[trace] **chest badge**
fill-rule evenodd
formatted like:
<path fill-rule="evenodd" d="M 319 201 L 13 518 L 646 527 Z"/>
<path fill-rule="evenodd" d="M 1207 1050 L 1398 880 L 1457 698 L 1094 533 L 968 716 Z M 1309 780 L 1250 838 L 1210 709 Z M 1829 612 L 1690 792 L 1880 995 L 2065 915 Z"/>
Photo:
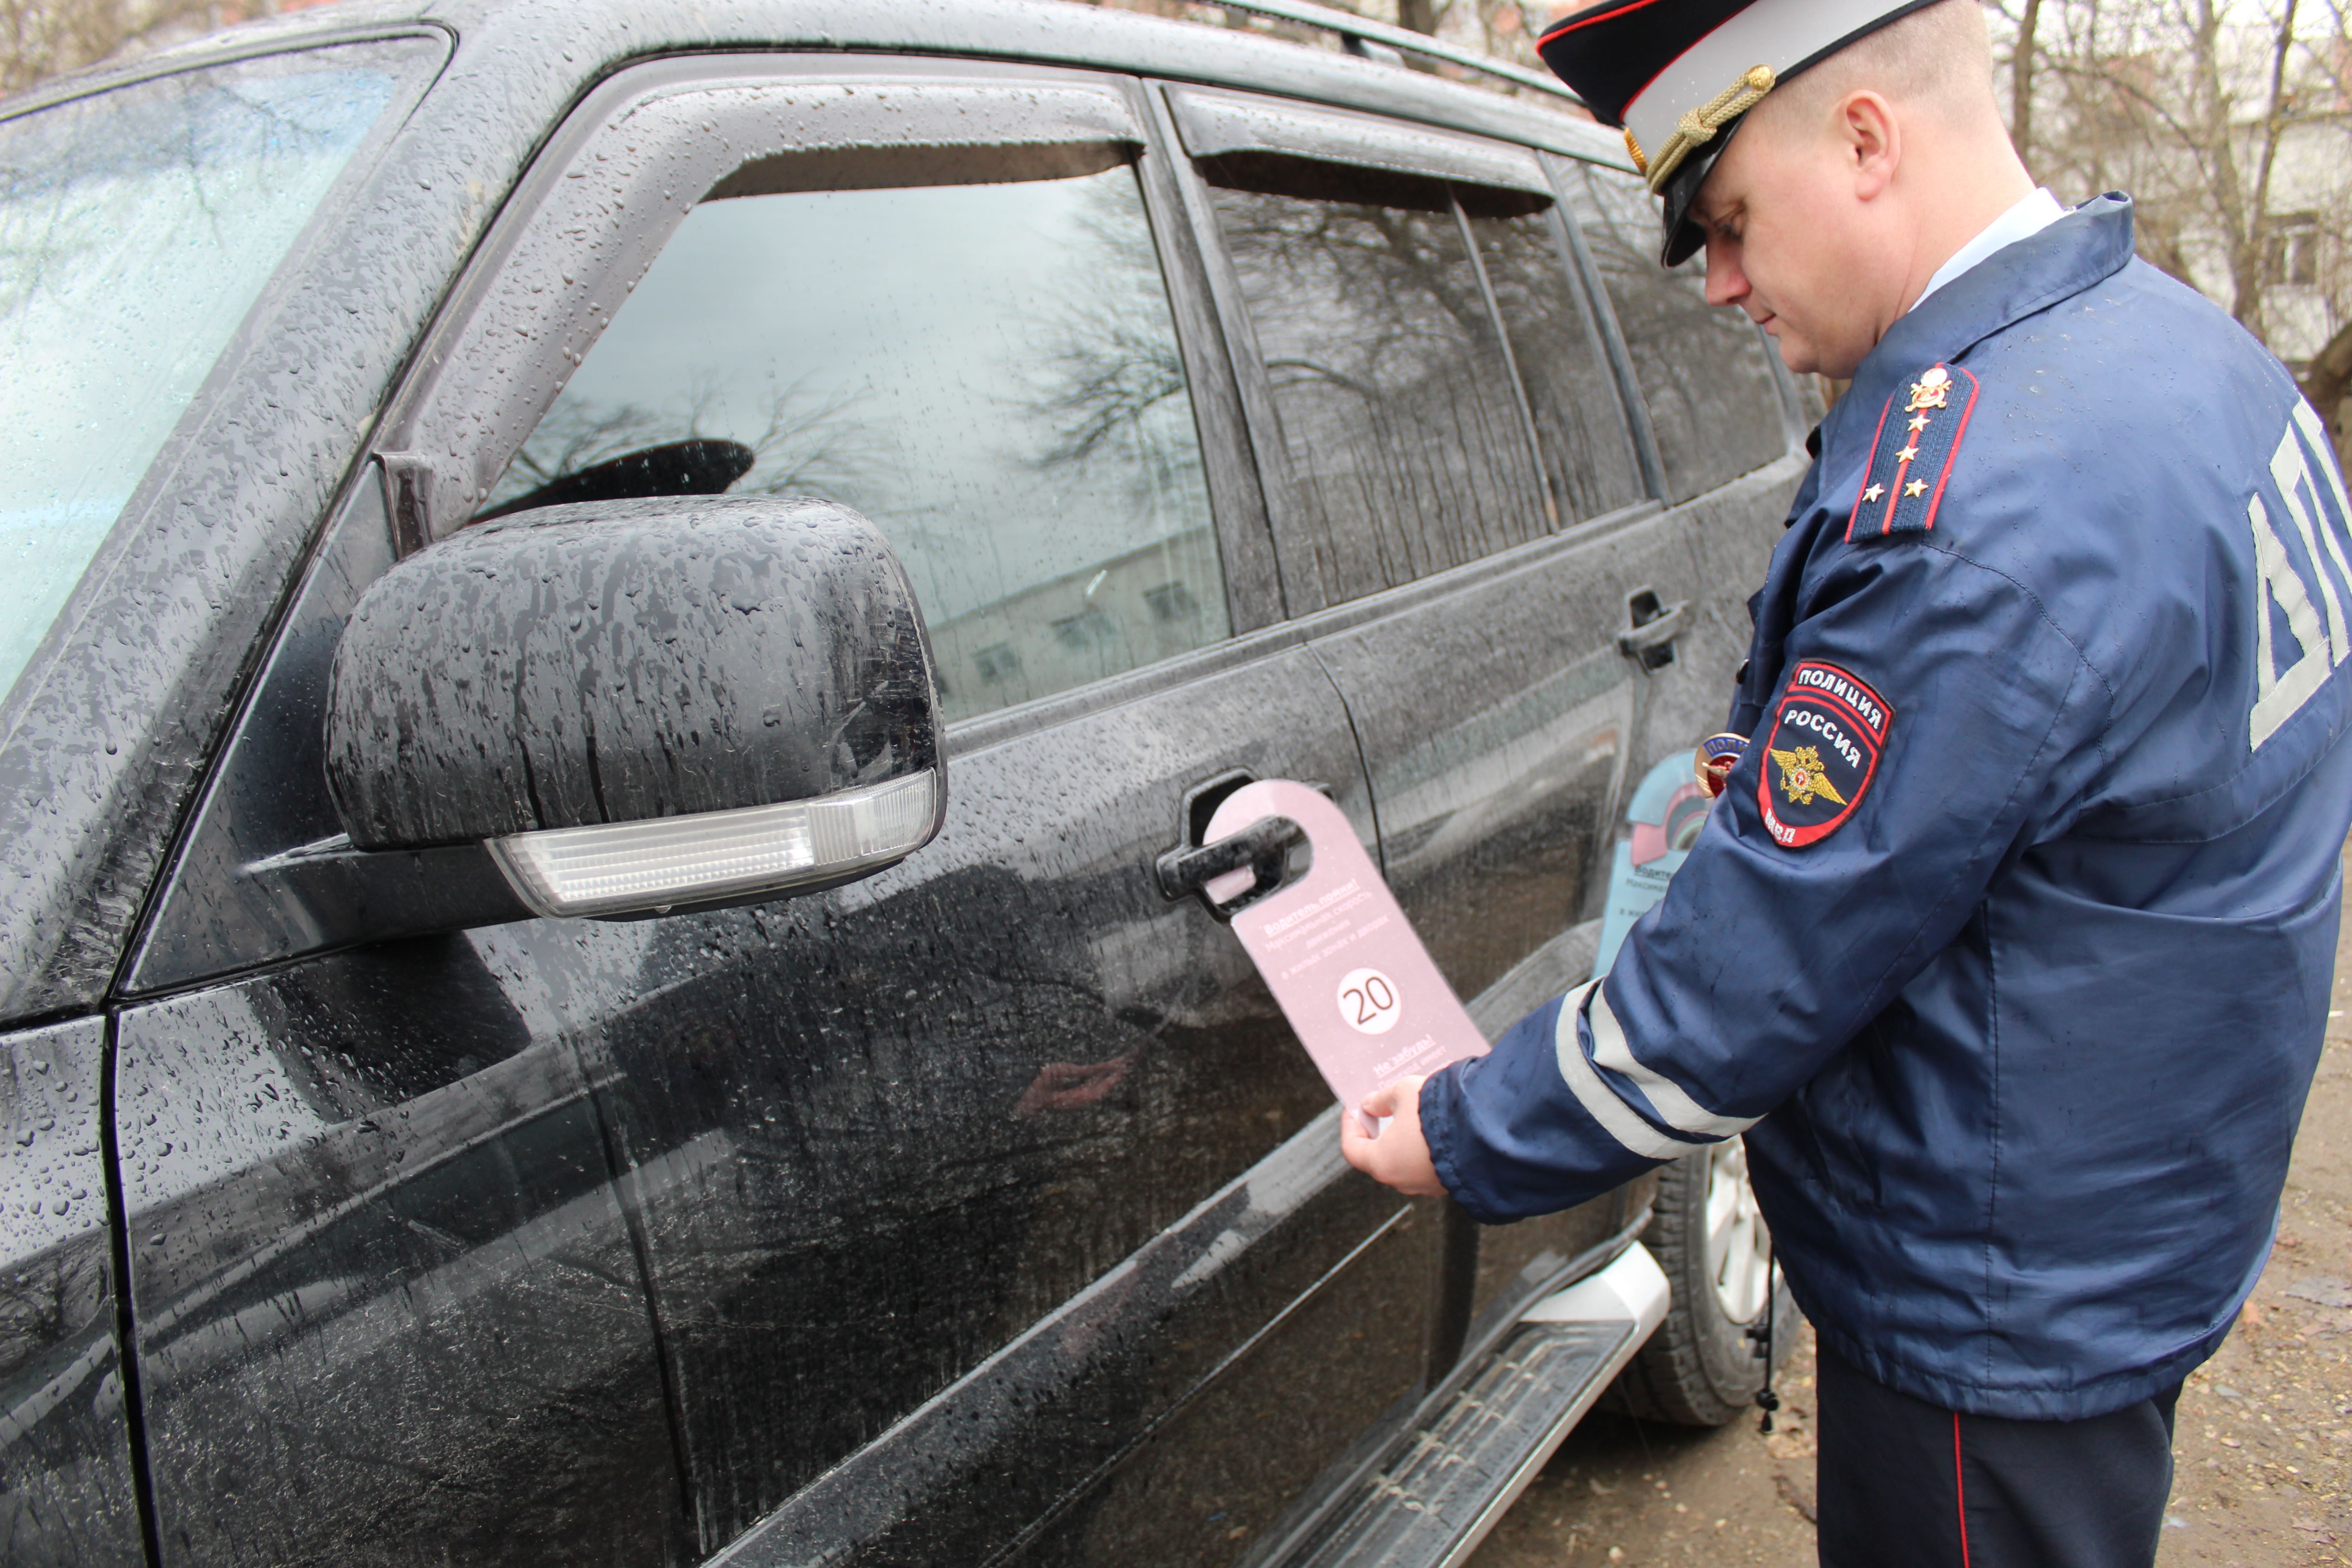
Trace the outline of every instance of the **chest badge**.
<path fill-rule="evenodd" d="M 1843 826 L 1861 805 L 1876 775 L 1894 711 L 1870 685 L 1849 670 L 1822 660 L 1801 660 L 1789 675 L 1771 721 L 1760 737 L 1770 764 L 1759 771 L 1757 800 L 1765 828 L 1779 845 L 1794 850 L 1818 842 Z"/>

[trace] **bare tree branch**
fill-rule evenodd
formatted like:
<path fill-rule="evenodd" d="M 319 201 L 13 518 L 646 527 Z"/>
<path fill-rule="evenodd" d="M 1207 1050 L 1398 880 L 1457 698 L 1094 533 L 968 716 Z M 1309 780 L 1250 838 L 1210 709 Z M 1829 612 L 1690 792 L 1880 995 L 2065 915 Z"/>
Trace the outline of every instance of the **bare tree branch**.
<path fill-rule="evenodd" d="M 2032 149 L 2033 77 L 2042 0 L 2026 0 L 2018 26 L 2018 37 L 2012 55 L 2012 112 L 2011 141 L 2020 156 L 2032 170 L 2035 165 Z"/>
<path fill-rule="evenodd" d="M 2347 397 L 2352 397 L 2352 321 L 2347 321 L 2313 359 L 2302 384 L 2303 392 L 2326 424 L 2336 447 L 2339 466 L 2352 470 L 2352 432 L 2347 432 L 2346 408 Z"/>
<path fill-rule="evenodd" d="M 2345 29 L 2346 0 L 2020 0 L 1994 19 L 2007 33 L 2012 127 L 2036 175 L 2076 198 L 2119 187 L 2136 198 L 2139 251 L 2146 259 L 2212 296 L 2277 352 L 2298 360 L 2336 330 L 2352 303 L 2352 262 L 2343 232 L 2352 207 L 2352 107 L 2344 85 L 2352 57 Z"/>
<path fill-rule="evenodd" d="M 2286 109 L 2285 73 L 2294 41 L 2297 0 L 2285 0 L 2273 48 L 2255 190 L 2242 240 L 2242 260 L 2236 268 L 2239 284 L 2234 311 L 2239 321 L 2262 334 L 2262 310 L 2270 248 L 2271 225 L 2270 195 Z"/>

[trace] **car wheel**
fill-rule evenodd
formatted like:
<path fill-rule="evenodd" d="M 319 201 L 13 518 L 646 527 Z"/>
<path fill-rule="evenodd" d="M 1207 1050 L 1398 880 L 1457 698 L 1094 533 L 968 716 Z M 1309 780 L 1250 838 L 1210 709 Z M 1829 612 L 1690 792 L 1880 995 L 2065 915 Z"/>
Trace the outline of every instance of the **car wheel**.
<path fill-rule="evenodd" d="M 1692 1426 L 1721 1426 L 1750 1408 L 1764 1379 L 1764 1364 L 1748 1331 L 1763 1329 L 1769 1237 L 1749 1184 L 1742 1142 L 1735 1138 L 1686 1156 L 1662 1171 L 1651 1224 L 1642 1238 L 1671 1282 L 1672 1302 L 1666 1320 L 1619 1377 L 1609 1404 L 1632 1415 Z M 1784 1362 L 1801 1320 L 1784 1281 L 1774 1276 L 1774 1363 Z"/>

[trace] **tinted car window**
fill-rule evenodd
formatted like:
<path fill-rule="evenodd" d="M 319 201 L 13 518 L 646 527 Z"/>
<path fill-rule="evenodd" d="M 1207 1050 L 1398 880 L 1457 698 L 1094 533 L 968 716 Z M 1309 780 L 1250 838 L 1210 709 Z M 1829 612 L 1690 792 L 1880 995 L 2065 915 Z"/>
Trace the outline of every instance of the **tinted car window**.
<path fill-rule="evenodd" d="M 1200 647 L 1230 630 L 1192 409 L 1138 179 L 1123 161 L 1082 175 L 980 184 L 923 184 L 920 164 L 886 155 L 866 161 L 906 184 L 727 194 L 758 182 L 734 178 L 690 213 L 491 492 L 485 514 L 618 493 L 757 492 L 824 496 L 855 507 L 877 522 L 908 570 L 929 626 L 947 715 L 961 719 Z"/>
<path fill-rule="evenodd" d="M 1739 311 L 1711 307 L 1704 300 L 1704 271 L 1692 265 L 1670 272 L 1658 266 L 1659 226 L 1655 204 L 1634 177 L 1590 164 L 1564 166 L 1564 184 L 1614 310 L 1650 412 L 1670 501 L 1682 501 L 1775 460 L 1788 449 L 1780 401 L 1763 340 Z"/>
<path fill-rule="evenodd" d="M 1562 523 L 1601 514 L 1641 500 L 1646 493 L 1614 380 L 1580 289 L 1572 283 L 1551 214 L 1471 216 L 1470 223 L 1533 417 L 1549 485 Z"/>
<path fill-rule="evenodd" d="M 1454 204 L 1442 183 L 1372 177 L 1316 166 L 1231 158 L 1209 161 L 1213 199 L 1273 391 L 1302 515 L 1289 525 L 1288 545 L 1334 603 L 1398 585 L 1542 535 L 1550 524 L 1531 450 L 1527 421 Z"/>

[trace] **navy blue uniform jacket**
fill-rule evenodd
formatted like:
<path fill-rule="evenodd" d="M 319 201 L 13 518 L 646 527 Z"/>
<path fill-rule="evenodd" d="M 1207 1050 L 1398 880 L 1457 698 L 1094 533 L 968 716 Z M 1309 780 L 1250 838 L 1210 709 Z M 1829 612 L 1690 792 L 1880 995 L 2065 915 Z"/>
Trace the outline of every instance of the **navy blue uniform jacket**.
<path fill-rule="evenodd" d="M 1671 1157 L 1744 1131 L 1756 1188 L 1795 1294 L 1826 1345 L 1887 1384 L 1952 1409 L 2018 1418 L 2081 1418 L 2124 1406 L 2177 1381 L 2217 1347 L 2267 1256 L 2294 1135 L 2324 1041 L 2352 791 L 2352 541 L 2344 487 L 2320 425 L 2278 363 L 2212 305 L 2134 257 L 2130 203 L 2103 197 L 1966 272 L 1895 323 L 1832 412 L 1762 589 L 1732 728 L 1754 738 L 1666 897 L 1635 927 L 1608 978 L 1528 1016 L 1483 1058 L 1430 1078 L 1419 1106 L 1438 1172 L 1454 1196 L 1489 1223 L 1567 1207 Z"/>

